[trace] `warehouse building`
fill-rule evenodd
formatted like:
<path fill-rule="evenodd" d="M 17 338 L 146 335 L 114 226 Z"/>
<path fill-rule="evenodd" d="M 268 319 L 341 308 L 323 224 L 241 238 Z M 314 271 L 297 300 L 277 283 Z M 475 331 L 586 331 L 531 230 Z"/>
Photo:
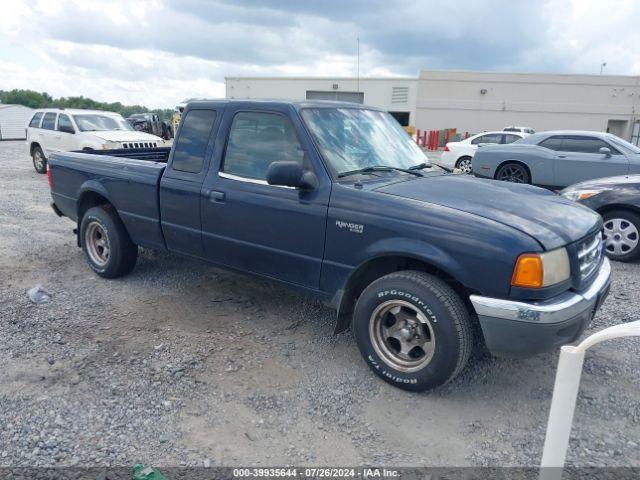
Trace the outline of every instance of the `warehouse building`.
<path fill-rule="evenodd" d="M 387 110 L 404 126 L 413 125 L 415 121 L 415 110 L 418 78 L 363 78 L 359 79 L 340 77 L 334 78 L 306 77 L 225 77 L 226 98 L 252 98 L 328 100 L 333 100 L 363 103 Z"/>
<path fill-rule="evenodd" d="M 31 108 L 20 105 L 6 104 L 0 104 L 0 140 L 22 140 L 26 139 L 26 128 L 28 123 L 34 112 Z"/>
<path fill-rule="evenodd" d="M 412 125 L 421 130 L 437 130 L 454 127 L 459 132 L 473 133 L 491 130 L 499 130 L 510 125 L 527 126 L 539 131 L 555 129 L 580 129 L 610 132 L 640 145 L 640 76 L 496 73 L 480 72 L 422 70 L 417 78 L 329 78 L 307 77 L 290 78 L 276 77 L 226 77 L 226 94 L 228 98 L 331 99 L 352 101 L 378 107 L 390 112 L 404 125 Z"/>

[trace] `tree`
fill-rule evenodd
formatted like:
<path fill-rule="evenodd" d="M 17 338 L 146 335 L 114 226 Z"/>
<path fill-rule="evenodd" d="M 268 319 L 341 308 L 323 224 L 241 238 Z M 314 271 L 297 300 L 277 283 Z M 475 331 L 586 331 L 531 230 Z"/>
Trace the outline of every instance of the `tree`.
<path fill-rule="evenodd" d="M 44 108 L 48 107 L 67 108 L 90 109 L 116 112 L 126 117 L 136 113 L 152 112 L 158 114 L 161 119 L 167 121 L 171 121 L 173 109 L 158 109 L 150 110 L 146 107 L 142 105 L 124 105 L 120 102 L 109 103 L 96 101 L 82 96 L 62 97 L 55 99 L 46 92 L 39 93 L 32 90 L 15 89 L 10 91 L 4 91 L 0 90 L 0 103 L 23 105 L 32 108 Z"/>

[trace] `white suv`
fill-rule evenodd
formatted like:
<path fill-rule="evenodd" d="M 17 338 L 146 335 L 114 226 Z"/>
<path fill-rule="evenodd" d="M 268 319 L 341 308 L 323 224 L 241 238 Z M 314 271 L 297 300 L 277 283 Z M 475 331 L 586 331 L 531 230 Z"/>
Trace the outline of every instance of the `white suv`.
<path fill-rule="evenodd" d="M 75 109 L 43 109 L 35 112 L 27 128 L 26 142 L 35 168 L 38 173 L 47 173 L 46 160 L 50 153 L 57 151 L 96 150 L 130 148 L 152 148 L 166 145 L 164 140 L 157 136 L 135 130 L 121 115 L 111 112 Z"/>

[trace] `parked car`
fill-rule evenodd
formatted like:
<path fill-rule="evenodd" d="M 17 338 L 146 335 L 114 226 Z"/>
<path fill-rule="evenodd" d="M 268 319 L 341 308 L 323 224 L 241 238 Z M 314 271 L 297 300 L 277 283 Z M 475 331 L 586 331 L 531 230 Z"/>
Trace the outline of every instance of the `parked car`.
<path fill-rule="evenodd" d="M 456 168 L 467 174 L 472 174 L 472 159 L 477 149 L 479 144 L 507 144 L 512 143 L 523 138 L 527 135 L 519 132 L 507 133 L 500 131 L 485 132 L 471 136 L 463 140 L 456 142 L 450 142 L 446 144 L 439 160 L 433 160 L 434 163 L 450 171 Z"/>
<path fill-rule="evenodd" d="M 135 130 L 146 132 L 157 136 L 169 141 L 171 137 L 171 127 L 165 122 L 156 114 L 148 112 L 150 113 L 142 113 L 134 114 L 128 117 L 127 120 Z"/>
<path fill-rule="evenodd" d="M 640 258 L 640 175 L 629 175 L 604 178 L 578 183 L 563 190 L 559 193 L 564 197 L 578 202 L 600 213 L 603 218 L 603 230 L 606 254 L 613 260 L 624 261 L 631 261 Z"/>
<path fill-rule="evenodd" d="M 542 189 L 453 175 L 429 164 L 420 150 L 388 112 L 350 103 L 227 100 L 188 103 L 171 149 L 52 154 L 49 175 L 54 211 L 76 222 L 78 239 L 90 268 L 104 278 L 127 275 L 135 266 L 139 246 L 178 253 L 224 267 L 273 279 L 322 297 L 337 310 L 336 333 L 351 327 L 363 357 L 372 370 L 390 384 L 410 390 L 427 390 L 455 378 L 468 361 L 477 330 L 490 351 L 501 356 L 528 356 L 574 341 L 584 330 L 609 291 L 610 263 L 602 253 L 601 218 L 594 211 Z"/>
<path fill-rule="evenodd" d="M 118 113 L 91 110 L 73 109 L 43 109 L 35 112 L 28 125 L 26 135 L 26 143 L 36 171 L 43 174 L 47 172 L 47 160 L 51 153 L 58 151 L 95 150 L 125 148 L 155 147 L 164 145 L 164 141 L 155 136 L 142 132 L 135 131 L 127 121 Z"/>
<path fill-rule="evenodd" d="M 508 132 L 517 132 L 529 134 L 532 134 L 536 133 L 535 130 L 529 127 L 517 126 L 508 126 L 503 129 L 503 131 Z"/>
<path fill-rule="evenodd" d="M 485 146 L 477 152 L 473 159 L 473 172 L 476 176 L 518 183 L 532 184 L 554 189 L 559 189 L 583 181 L 610 176 L 640 173 L 640 148 L 611 134 L 585 131 L 550 131 L 530 135 L 510 145 Z"/>

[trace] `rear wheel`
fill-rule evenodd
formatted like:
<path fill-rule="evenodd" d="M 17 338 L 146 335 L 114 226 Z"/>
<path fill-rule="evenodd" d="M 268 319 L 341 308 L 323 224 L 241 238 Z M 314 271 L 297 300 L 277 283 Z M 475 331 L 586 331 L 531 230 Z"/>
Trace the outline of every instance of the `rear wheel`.
<path fill-rule="evenodd" d="M 460 158 L 457 162 L 456 166 L 462 173 L 467 174 L 471 174 L 473 170 L 472 169 L 472 158 L 467 156 L 465 156 Z"/>
<path fill-rule="evenodd" d="M 508 163 L 500 167 L 496 175 L 496 180 L 506 181 L 514 183 L 518 183 L 529 184 L 531 181 L 530 176 L 527 170 L 523 165 L 516 163 Z"/>
<path fill-rule="evenodd" d="M 47 162 L 43 152 L 40 146 L 35 146 L 32 150 L 32 158 L 34 167 L 37 173 L 41 174 L 45 174 L 47 171 Z"/>
<path fill-rule="evenodd" d="M 357 302 L 354 314 L 354 332 L 360 351 L 374 373 L 393 385 L 406 390 L 422 391 L 431 389 L 446 383 L 457 375 L 467 363 L 472 347 L 472 330 L 468 313 L 460 297 L 442 280 L 420 271 L 402 271 L 387 275 L 373 282 L 362 294 Z"/>
<path fill-rule="evenodd" d="M 640 257 L 640 216 L 631 211 L 623 210 L 611 210 L 603 214 L 605 250 L 606 254 L 613 260 L 622 261 L 629 261 L 634 260 Z"/>
<path fill-rule="evenodd" d="M 137 247 L 131 240 L 128 233 L 114 209 L 109 206 L 90 208 L 82 218 L 80 229 L 80 241 L 89 266 L 99 275 L 106 278 L 114 278 L 125 275 L 131 272 L 135 266 L 137 258 Z"/>

